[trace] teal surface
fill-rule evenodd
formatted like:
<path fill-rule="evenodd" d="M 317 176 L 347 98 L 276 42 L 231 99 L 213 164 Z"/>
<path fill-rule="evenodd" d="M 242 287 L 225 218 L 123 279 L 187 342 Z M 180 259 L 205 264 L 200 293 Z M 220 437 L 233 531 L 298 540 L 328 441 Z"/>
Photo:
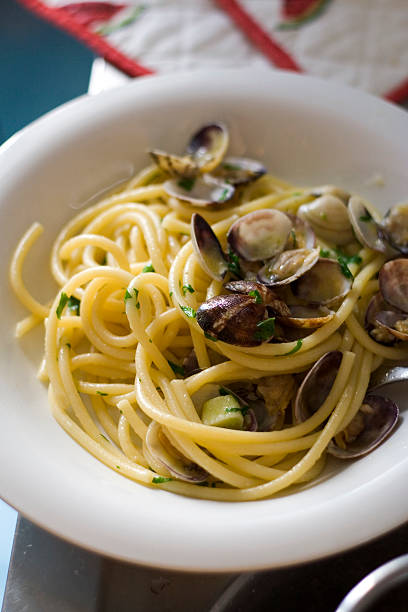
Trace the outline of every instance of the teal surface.
<path fill-rule="evenodd" d="M 0 142 L 36 118 L 55 107 L 87 91 L 89 76 L 93 55 L 85 46 L 52 25 L 35 16 L 13 0 L 0 0 Z"/>
<path fill-rule="evenodd" d="M 0 143 L 17 131 L 46 112 L 67 101 L 87 91 L 93 54 L 80 43 L 53 26 L 33 15 L 13 0 L 0 0 Z M 0 500 L 0 609 L 2 604 L 17 515 L 16 511 Z"/>

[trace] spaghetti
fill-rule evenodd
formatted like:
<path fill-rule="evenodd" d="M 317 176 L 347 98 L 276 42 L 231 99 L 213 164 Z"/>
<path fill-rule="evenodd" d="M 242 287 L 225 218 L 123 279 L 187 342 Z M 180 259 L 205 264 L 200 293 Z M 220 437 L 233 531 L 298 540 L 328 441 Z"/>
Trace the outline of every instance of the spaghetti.
<path fill-rule="evenodd" d="M 236 346 L 207 336 L 198 324 L 195 313 L 203 302 L 224 292 L 222 282 L 209 278 L 198 261 L 190 237 L 190 219 L 193 211 L 202 214 L 224 247 L 228 230 L 234 222 L 250 212 L 271 208 L 294 215 L 301 205 L 312 201 L 311 190 L 297 189 L 267 174 L 240 189 L 239 197 L 219 209 L 199 209 L 169 195 L 163 185 L 167 176 L 155 165 L 139 173 L 123 189 L 79 214 L 61 230 L 52 250 L 51 271 L 60 288 L 50 305 L 40 304 L 25 287 L 22 277 L 24 261 L 43 228 L 35 223 L 22 238 L 14 254 L 10 270 L 10 280 L 15 293 L 31 314 L 16 326 L 19 337 L 44 320 L 45 326 L 45 352 L 39 378 L 48 382 L 49 399 L 54 417 L 67 433 L 95 457 L 120 474 L 138 482 L 188 496 L 215 500 L 244 501 L 267 497 L 297 483 L 315 479 L 324 466 L 327 446 L 354 418 L 363 402 L 371 372 L 384 358 L 399 359 L 408 356 L 408 349 L 378 345 L 363 328 L 364 309 L 377 288 L 376 276 L 386 258 L 370 249 L 360 248 L 356 262 L 348 265 L 355 280 L 331 320 L 299 340 L 263 343 L 253 347 Z M 204 424 L 195 398 L 210 385 L 218 387 L 244 381 L 253 382 L 273 376 L 304 373 L 328 351 L 342 351 L 341 363 L 330 392 L 318 410 L 303 422 L 292 423 L 288 417 L 280 430 L 254 431 Z M 187 460 L 207 475 L 199 485 L 174 477 L 146 446 L 146 435 L 153 422 L 158 425 L 160 442 L 181 461 Z M 186 376 L 183 364 L 193 350 L 198 371 Z M 321 249 L 331 248 L 330 243 L 321 241 Z"/>

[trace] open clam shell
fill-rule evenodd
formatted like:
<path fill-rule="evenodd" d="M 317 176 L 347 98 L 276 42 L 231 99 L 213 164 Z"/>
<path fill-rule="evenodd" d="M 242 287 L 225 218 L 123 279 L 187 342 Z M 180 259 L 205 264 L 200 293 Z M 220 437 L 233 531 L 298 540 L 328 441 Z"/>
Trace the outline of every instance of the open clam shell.
<path fill-rule="evenodd" d="M 408 341 L 408 315 L 394 312 L 395 311 L 381 311 L 376 314 L 375 319 L 376 325 L 384 329 L 398 339 L 402 341 Z"/>
<path fill-rule="evenodd" d="M 349 201 L 348 209 L 350 221 L 358 241 L 364 246 L 366 246 L 378 252 L 386 253 L 389 249 L 388 245 L 382 238 L 379 233 L 377 223 L 367 208 L 364 201 L 359 196 L 352 196 Z"/>
<path fill-rule="evenodd" d="M 233 186 L 218 180 L 210 175 L 205 174 L 196 178 L 182 178 L 178 180 L 173 179 L 166 181 L 163 185 L 164 190 L 171 196 L 177 198 L 197 207 L 203 207 L 221 205 L 227 202 L 233 197 L 235 190 Z"/>
<path fill-rule="evenodd" d="M 379 283 L 380 291 L 385 301 L 401 311 L 408 312 L 408 259 L 400 258 L 386 262 L 379 271 Z"/>
<path fill-rule="evenodd" d="M 163 468 L 168 473 L 177 478 L 184 481 L 195 483 L 203 482 L 207 479 L 208 473 L 202 468 L 180 453 L 168 439 L 165 435 L 161 426 L 157 422 L 152 421 L 147 430 L 144 442 L 144 450 L 149 462 L 159 473 L 163 473 Z"/>
<path fill-rule="evenodd" d="M 255 211 L 247 214 L 236 221 L 230 228 L 227 235 L 228 242 L 231 246 L 232 250 L 245 260 L 249 262 L 267 260 L 282 252 L 288 239 L 292 226 L 290 219 L 283 213 L 277 210 L 271 209 L 264 209 Z"/>
<path fill-rule="evenodd" d="M 286 212 L 285 213 L 292 223 L 292 229 L 289 235 L 288 241 L 285 247 L 288 250 L 298 249 L 302 248 L 313 249 L 316 245 L 316 236 L 311 226 L 303 219 L 295 215 Z"/>
<path fill-rule="evenodd" d="M 388 211 L 384 217 L 382 222 L 379 227 L 380 234 L 382 235 L 383 239 L 387 241 L 396 254 L 401 253 L 408 256 L 408 203 L 402 203 L 394 206 Z"/>
<path fill-rule="evenodd" d="M 196 132 L 192 137 L 187 148 L 187 152 L 197 165 L 202 173 L 210 172 L 217 167 L 225 155 L 229 142 L 229 135 L 228 130 L 225 124 L 219 122 L 205 125 Z"/>
<path fill-rule="evenodd" d="M 353 459 L 366 455 L 380 445 L 393 429 L 397 423 L 399 415 L 399 410 L 396 404 L 390 399 L 385 397 L 374 395 L 367 395 L 364 400 L 363 404 L 356 416 L 349 425 L 343 432 L 343 439 L 345 444 L 345 448 L 341 448 L 336 444 L 335 439 L 331 441 L 327 449 L 328 453 L 340 459 Z"/>
<path fill-rule="evenodd" d="M 279 316 L 279 322 L 288 327 L 312 329 L 318 328 L 333 319 L 335 313 L 327 308 L 323 306 L 318 307 L 314 306 L 299 306 L 295 305 L 289 307 L 290 312 L 289 316 Z"/>
<path fill-rule="evenodd" d="M 191 219 L 191 238 L 194 251 L 203 270 L 212 278 L 216 280 L 223 280 L 228 270 L 228 262 L 217 237 L 208 223 L 201 215 L 194 213 Z"/>
<path fill-rule="evenodd" d="M 265 304 L 256 302 L 255 298 L 246 295 L 234 294 L 229 295 L 219 295 L 209 299 L 200 306 L 196 313 L 197 322 L 204 332 L 216 340 L 220 340 L 230 344 L 241 346 L 257 346 L 261 344 L 263 340 L 259 339 L 259 327 L 256 325 L 267 318 L 267 312 Z"/>
<path fill-rule="evenodd" d="M 319 197 L 312 202 L 300 206 L 297 212 L 298 216 L 305 220 L 310 224 L 317 235 L 323 239 L 338 245 L 344 245 L 350 243 L 353 239 L 353 233 L 351 224 L 349 218 L 347 207 L 343 201 L 334 195 L 327 194 Z"/>
<path fill-rule="evenodd" d="M 256 180 L 266 173 L 266 168 L 258 161 L 252 159 L 241 157 L 228 157 L 221 162 L 213 172 L 214 175 L 235 186 L 247 184 Z"/>
<path fill-rule="evenodd" d="M 319 259 L 319 249 L 304 249 L 287 250 L 273 258 L 262 267 L 258 273 L 258 278 L 261 282 L 273 287 L 290 284 L 310 270 L 316 265 Z"/>
<path fill-rule="evenodd" d="M 157 149 L 148 151 L 153 160 L 162 171 L 174 177 L 194 178 L 198 173 L 199 169 L 196 163 L 189 155 L 183 156 L 176 156 Z"/>
<path fill-rule="evenodd" d="M 351 286 L 351 279 L 345 277 L 340 266 L 337 261 L 321 258 L 314 266 L 294 282 L 292 286 L 293 293 L 307 303 L 331 307 L 339 303 L 340 300 L 345 297 L 350 290 Z"/>
<path fill-rule="evenodd" d="M 333 185 L 324 185 L 313 188 L 311 192 L 311 195 L 318 197 L 325 195 L 331 195 L 336 197 L 343 201 L 347 206 L 350 196 L 350 194 L 346 191 L 340 188 Z"/>
<path fill-rule="evenodd" d="M 342 355 L 341 351 L 330 351 L 321 357 L 310 370 L 304 379 L 298 391 L 296 396 L 294 413 L 296 422 L 301 423 L 308 419 L 319 409 L 326 399 L 332 387 L 342 360 Z"/>
<path fill-rule="evenodd" d="M 383 312 L 391 311 L 395 314 L 397 310 L 385 301 L 379 292 L 371 298 L 371 299 L 368 305 L 365 316 L 365 328 L 376 342 L 387 345 L 394 344 L 397 340 L 396 336 L 389 331 L 386 326 L 377 321 L 377 315 Z M 399 315 L 399 319 L 404 318 L 404 316 L 398 311 Z"/>

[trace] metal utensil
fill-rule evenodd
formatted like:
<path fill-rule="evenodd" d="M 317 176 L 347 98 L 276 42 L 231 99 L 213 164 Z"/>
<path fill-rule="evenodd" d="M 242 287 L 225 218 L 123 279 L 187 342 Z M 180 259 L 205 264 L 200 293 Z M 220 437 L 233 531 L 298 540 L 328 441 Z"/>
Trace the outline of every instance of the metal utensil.
<path fill-rule="evenodd" d="M 387 385 L 402 382 L 408 381 L 408 362 L 397 362 L 399 363 L 386 362 L 376 369 L 372 374 L 370 379 L 369 390 L 370 392 L 381 388 Z"/>

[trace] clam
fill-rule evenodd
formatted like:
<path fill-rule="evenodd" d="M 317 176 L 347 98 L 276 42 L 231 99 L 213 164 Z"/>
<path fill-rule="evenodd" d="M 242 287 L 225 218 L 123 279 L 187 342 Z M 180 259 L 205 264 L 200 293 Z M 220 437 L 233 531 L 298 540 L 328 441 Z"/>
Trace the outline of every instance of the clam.
<path fill-rule="evenodd" d="M 261 282 L 270 286 L 274 286 L 286 285 L 293 282 L 315 266 L 319 259 L 319 249 L 305 249 L 300 249 L 288 250 L 278 255 L 265 264 L 258 272 L 258 278 Z"/>
<path fill-rule="evenodd" d="M 353 239 L 353 233 L 346 204 L 340 198 L 330 194 L 326 194 L 319 197 L 312 202 L 300 206 L 297 212 L 298 216 L 305 220 L 310 224 L 317 235 L 323 239 L 338 245 L 344 245 L 350 243 Z"/>
<path fill-rule="evenodd" d="M 214 175 L 235 186 L 247 184 L 256 180 L 266 173 L 266 169 L 260 162 L 248 158 L 238 157 L 227 157 L 217 167 L 213 173 Z"/>
<path fill-rule="evenodd" d="M 228 242 L 231 246 L 232 250 L 245 260 L 250 262 L 257 261 L 266 260 L 282 252 L 287 242 L 292 226 L 290 219 L 283 213 L 277 210 L 271 209 L 264 209 L 255 211 L 247 214 L 236 221 L 230 228 L 227 235 Z"/>
<path fill-rule="evenodd" d="M 386 262 L 382 267 L 379 273 L 379 285 L 381 294 L 386 302 L 403 312 L 408 312 L 408 259 L 399 258 Z"/>
<path fill-rule="evenodd" d="M 375 324 L 396 338 L 403 341 L 408 341 L 408 315 L 395 312 L 396 311 L 381 311 L 376 314 L 375 319 Z M 378 335 L 373 337 L 378 337 Z"/>
<path fill-rule="evenodd" d="M 199 173 L 199 169 L 196 163 L 189 155 L 183 156 L 176 156 L 157 149 L 149 150 L 149 154 L 162 171 L 174 177 L 194 178 Z"/>
<path fill-rule="evenodd" d="M 318 197 L 325 195 L 331 195 L 336 197 L 343 201 L 347 205 L 350 197 L 350 194 L 346 191 L 340 188 L 333 185 L 324 185 L 316 187 L 311 191 L 311 195 Z"/>
<path fill-rule="evenodd" d="M 167 194 L 171 196 L 187 202 L 197 207 L 203 207 L 219 205 L 227 202 L 233 197 L 235 190 L 232 185 L 223 182 L 207 174 L 196 178 L 191 178 L 183 177 L 177 180 L 173 179 L 164 182 L 163 187 Z"/>
<path fill-rule="evenodd" d="M 184 359 L 182 365 L 184 369 L 184 373 L 185 377 L 187 377 L 197 373 L 201 371 L 201 369 L 199 366 L 197 357 L 194 348 L 189 353 Z"/>
<path fill-rule="evenodd" d="M 343 459 L 353 459 L 367 454 L 376 448 L 390 433 L 397 423 L 399 415 L 399 410 L 396 404 L 388 398 L 375 395 L 367 395 L 358 413 L 343 432 L 341 432 L 341 436 L 344 448 L 338 445 L 335 440 L 331 441 L 327 449 L 328 453 L 336 457 Z"/>
<path fill-rule="evenodd" d="M 295 403 L 295 419 L 297 423 L 303 422 L 312 416 L 319 409 L 326 399 L 332 387 L 342 360 L 342 355 L 341 351 L 330 351 L 321 357 L 310 370 L 304 379 L 297 393 Z"/>
<path fill-rule="evenodd" d="M 385 253 L 390 249 L 381 237 L 378 230 L 378 225 L 367 208 L 363 200 L 357 196 L 352 196 L 349 201 L 348 209 L 350 221 L 354 230 L 356 237 L 361 244 L 379 252 Z"/>
<path fill-rule="evenodd" d="M 275 314 L 279 314 L 281 316 L 286 316 L 290 314 L 289 308 L 283 300 L 265 284 L 254 281 L 238 280 L 236 281 L 232 281 L 225 284 L 226 289 L 234 293 L 250 295 L 259 303 L 263 303 L 268 306 L 268 310 L 272 310 Z"/>
<path fill-rule="evenodd" d="M 159 474 L 166 475 L 170 475 L 187 482 L 197 483 L 205 481 L 209 474 L 202 468 L 183 455 L 169 440 L 166 436 L 161 425 L 152 420 L 147 430 L 144 442 L 144 453 L 149 463 Z"/>
<path fill-rule="evenodd" d="M 403 203 L 394 206 L 387 212 L 380 226 L 380 232 L 383 237 L 395 251 L 393 252 L 399 252 L 405 255 L 408 255 L 408 203 Z"/>
<path fill-rule="evenodd" d="M 296 215 L 285 213 L 292 223 L 292 229 L 289 235 L 288 241 L 284 248 L 292 250 L 295 249 L 304 248 L 313 249 L 316 244 L 316 236 L 311 226 L 307 222 Z"/>
<path fill-rule="evenodd" d="M 191 219 L 191 238 L 194 251 L 203 270 L 212 278 L 216 280 L 223 280 L 228 270 L 228 263 L 221 246 L 211 227 L 201 215 L 194 213 Z"/>
<path fill-rule="evenodd" d="M 378 291 L 371 299 L 368 305 L 365 316 L 365 327 L 368 331 L 371 337 L 377 342 L 388 345 L 396 342 L 396 336 L 388 330 L 386 326 L 377 321 L 377 315 L 391 311 L 395 314 L 396 310 L 391 305 L 387 304 L 380 293 Z M 399 317 L 401 320 L 401 313 Z"/>
<path fill-rule="evenodd" d="M 197 131 L 192 137 L 187 148 L 187 152 L 191 157 L 199 168 L 201 173 L 209 172 L 218 166 L 225 154 L 228 147 L 229 140 L 229 136 L 227 128 L 223 123 L 212 123 L 204 126 Z"/>
<path fill-rule="evenodd" d="M 273 324 L 269 328 L 270 333 L 264 329 L 262 334 L 258 325 L 268 317 L 265 304 L 257 302 L 255 298 L 247 295 L 233 294 L 229 295 L 218 295 L 204 302 L 199 308 L 196 315 L 197 322 L 206 334 L 217 340 L 240 346 L 257 346 L 273 337 Z"/>
<path fill-rule="evenodd" d="M 286 326 L 297 328 L 315 329 L 321 326 L 333 319 L 335 313 L 327 308 L 323 306 L 318 307 L 314 306 L 301 306 L 296 305 L 292 306 L 289 306 L 289 316 L 279 316 L 279 322 Z"/>
<path fill-rule="evenodd" d="M 293 283 L 292 290 L 295 295 L 309 304 L 313 304 L 330 307 L 335 306 L 340 300 L 346 296 L 351 287 L 351 279 L 345 276 L 339 263 L 333 260 L 322 258 L 310 269 Z"/>

